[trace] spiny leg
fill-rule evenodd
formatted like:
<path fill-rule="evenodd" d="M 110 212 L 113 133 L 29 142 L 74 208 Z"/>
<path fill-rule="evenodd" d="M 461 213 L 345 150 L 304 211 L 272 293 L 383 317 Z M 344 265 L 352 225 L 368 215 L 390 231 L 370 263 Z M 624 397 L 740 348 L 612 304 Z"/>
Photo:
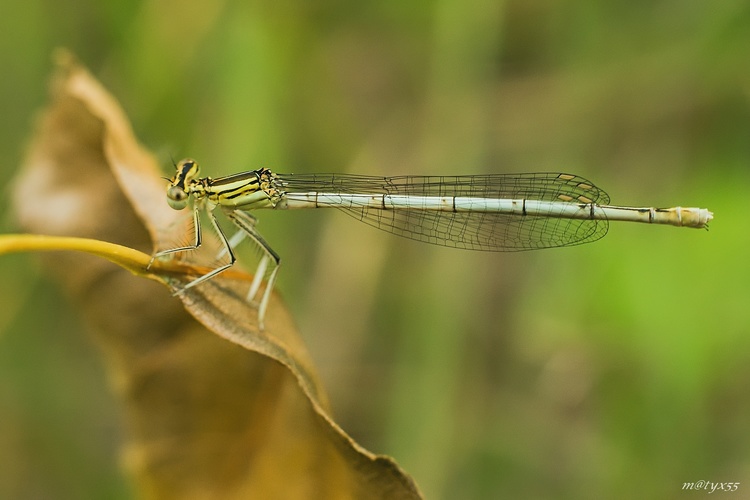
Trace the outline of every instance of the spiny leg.
<path fill-rule="evenodd" d="M 246 300 L 252 302 L 256 295 L 259 289 L 268 266 L 269 258 L 264 251 L 257 268 L 252 282 L 247 293 Z M 248 237 L 248 233 L 246 229 L 240 229 L 229 238 L 228 242 L 231 249 L 235 249 L 244 239 Z M 256 221 L 255 217 L 244 213 L 241 215 L 246 215 L 246 220 L 243 225 L 254 227 Z M 227 253 L 227 248 L 223 247 L 218 253 L 216 259 L 218 260 L 224 257 Z"/>
<path fill-rule="evenodd" d="M 152 265 L 154 260 L 157 258 L 175 253 L 186 251 L 195 250 L 201 246 L 202 242 L 202 236 L 199 212 L 201 208 L 197 203 L 193 208 L 193 225 L 195 233 L 195 240 L 194 244 L 160 251 L 153 254 L 148 264 L 147 269 Z"/>
<path fill-rule="evenodd" d="M 178 295 L 186 290 L 206 281 L 210 279 L 234 265 L 236 259 L 229 242 L 226 236 L 220 227 L 212 211 L 208 211 L 209 219 L 216 232 L 219 236 L 223 246 L 222 254 L 229 254 L 229 262 L 192 281 L 186 285 L 180 290 L 174 293 L 174 295 Z M 185 249 L 191 249 L 189 247 Z"/>
<path fill-rule="evenodd" d="M 261 258 L 252 283 L 248 293 L 248 301 L 254 299 L 259 289 L 263 277 L 270 261 L 274 267 L 268 278 L 266 286 L 258 306 L 258 322 L 260 330 L 264 328 L 264 319 L 265 313 L 275 281 L 280 263 L 280 257 L 276 253 L 257 231 L 255 228 L 256 219 L 245 212 L 238 210 L 226 212 L 227 216 L 259 247 L 264 254 Z"/>
<path fill-rule="evenodd" d="M 269 260 L 268 256 L 264 253 L 259 262 L 252 282 L 250 286 L 246 295 L 246 300 L 251 301 L 254 299 L 260 287 L 262 280 L 265 275 L 268 265 Z"/>
<path fill-rule="evenodd" d="M 235 232 L 228 240 L 229 246 L 232 249 L 236 249 L 237 247 L 247 236 L 245 232 L 240 230 Z M 227 253 L 227 249 L 224 247 L 217 253 L 216 260 L 222 259 Z"/>
<path fill-rule="evenodd" d="M 252 282 L 247 293 L 246 300 L 252 302 L 258 291 L 267 270 L 270 258 L 266 248 L 270 249 L 272 253 L 274 251 L 266 244 L 261 244 L 258 240 L 258 238 L 262 239 L 255 229 L 255 225 L 258 220 L 250 214 L 242 211 L 238 211 L 235 215 L 239 220 L 232 219 L 235 223 L 242 228 L 233 235 L 229 240 L 231 248 L 235 249 L 237 245 L 252 233 L 256 233 L 253 239 L 257 246 L 261 248 L 263 254 L 259 262 Z M 220 257 L 227 252 L 223 249 L 220 253 Z"/>

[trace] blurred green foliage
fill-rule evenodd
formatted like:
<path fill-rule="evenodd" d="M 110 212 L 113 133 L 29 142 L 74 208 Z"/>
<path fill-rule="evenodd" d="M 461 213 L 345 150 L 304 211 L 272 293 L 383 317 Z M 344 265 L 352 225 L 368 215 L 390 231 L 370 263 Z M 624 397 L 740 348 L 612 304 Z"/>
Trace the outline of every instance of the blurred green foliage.
<path fill-rule="evenodd" d="M 0 25 L 1 173 L 10 180 L 21 162 L 35 113 L 44 105 L 52 49 L 67 46 L 120 98 L 140 138 L 161 156 L 168 174 L 172 157 L 195 156 L 210 176 L 266 166 L 285 172 L 336 171 L 391 174 L 568 171 L 588 177 L 609 192 L 615 204 L 704 206 L 716 212 L 710 232 L 614 223 L 604 241 L 582 247 L 517 254 L 484 254 L 429 247 L 375 231 L 338 213 L 260 214 L 262 232 L 283 258 L 279 287 L 297 318 L 329 389 L 339 423 L 368 449 L 393 456 L 418 482 L 428 498 L 678 498 L 683 484 L 701 479 L 750 485 L 750 224 L 744 216 L 750 177 L 750 5 L 740 0 L 701 2 L 380 1 L 193 1 L 111 2 L 33 0 L 4 4 Z M 0 273 L 0 498 L 127 498 L 130 494 L 114 454 L 123 430 L 99 360 L 81 333 L 82 325 L 52 282 L 40 275 L 31 257 L 2 257 Z M 8 215 L 9 180 L 3 185 L 2 210 Z M 3 231 L 14 231 L 12 215 L 3 216 Z"/>

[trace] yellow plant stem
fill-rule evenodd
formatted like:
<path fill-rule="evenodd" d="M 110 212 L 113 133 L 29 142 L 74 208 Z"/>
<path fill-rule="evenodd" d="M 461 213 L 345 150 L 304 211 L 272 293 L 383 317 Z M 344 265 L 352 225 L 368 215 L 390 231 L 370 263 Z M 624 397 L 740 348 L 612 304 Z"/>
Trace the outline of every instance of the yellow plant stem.
<path fill-rule="evenodd" d="M 124 246 L 95 239 L 27 234 L 0 235 L 0 255 L 10 253 L 40 251 L 44 252 L 57 251 L 79 251 L 102 257 L 126 269 L 136 275 L 162 281 L 160 277 L 166 274 L 205 274 L 206 270 L 200 267 L 174 261 L 152 260 L 151 256 L 137 250 Z M 225 272 L 224 275 L 229 278 L 247 280 L 253 277 L 241 272 Z"/>

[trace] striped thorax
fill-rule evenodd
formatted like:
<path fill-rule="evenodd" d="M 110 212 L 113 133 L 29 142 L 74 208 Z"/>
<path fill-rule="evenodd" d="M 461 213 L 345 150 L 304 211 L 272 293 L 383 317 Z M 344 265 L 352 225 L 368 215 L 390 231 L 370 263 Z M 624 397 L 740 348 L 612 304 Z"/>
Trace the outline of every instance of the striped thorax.
<path fill-rule="evenodd" d="M 274 208 L 281 196 L 274 174 L 267 168 L 245 172 L 213 180 L 209 177 L 199 178 L 199 166 L 193 159 L 184 159 L 177 164 L 175 176 L 171 180 L 167 192 L 168 203 L 171 207 L 177 210 L 185 209 L 190 195 L 197 201 L 208 200 L 211 210 L 218 205 L 227 209 L 239 209 L 248 210 L 264 208 Z"/>

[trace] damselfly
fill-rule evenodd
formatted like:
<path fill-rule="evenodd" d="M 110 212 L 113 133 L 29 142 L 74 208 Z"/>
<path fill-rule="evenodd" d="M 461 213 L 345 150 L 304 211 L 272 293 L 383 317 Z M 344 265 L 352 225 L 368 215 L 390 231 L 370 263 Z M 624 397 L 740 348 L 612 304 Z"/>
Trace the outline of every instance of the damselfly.
<path fill-rule="evenodd" d="M 607 234 L 609 221 L 617 220 L 699 228 L 705 228 L 714 215 L 706 209 L 677 207 L 673 208 L 638 208 L 609 205 L 609 196 L 589 181 L 579 176 L 562 173 L 499 174 L 454 176 L 408 176 L 386 177 L 340 174 L 280 174 L 264 168 L 219 178 L 199 177 L 198 163 L 191 159 L 184 159 L 177 164 L 167 190 L 167 200 L 172 209 L 183 210 L 192 197 L 195 241 L 189 245 L 156 252 L 155 258 L 179 252 L 197 249 L 201 244 L 200 211 L 205 210 L 221 241 L 228 262 L 188 283 L 183 290 L 202 283 L 232 266 L 236 260 L 233 249 L 245 236 L 251 239 L 263 253 L 247 297 L 254 302 L 269 265 L 273 266 L 258 305 L 259 325 L 262 329 L 264 315 L 281 259 L 255 229 L 256 220 L 248 211 L 259 209 L 337 208 L 365 223 L 400 236 L 444 246 L 481 251 L 517 251 L 568 246 L 595 241 Z M 225 236 L 213 213 L 217 206 L 240 229 L 230 240 Z"/>

